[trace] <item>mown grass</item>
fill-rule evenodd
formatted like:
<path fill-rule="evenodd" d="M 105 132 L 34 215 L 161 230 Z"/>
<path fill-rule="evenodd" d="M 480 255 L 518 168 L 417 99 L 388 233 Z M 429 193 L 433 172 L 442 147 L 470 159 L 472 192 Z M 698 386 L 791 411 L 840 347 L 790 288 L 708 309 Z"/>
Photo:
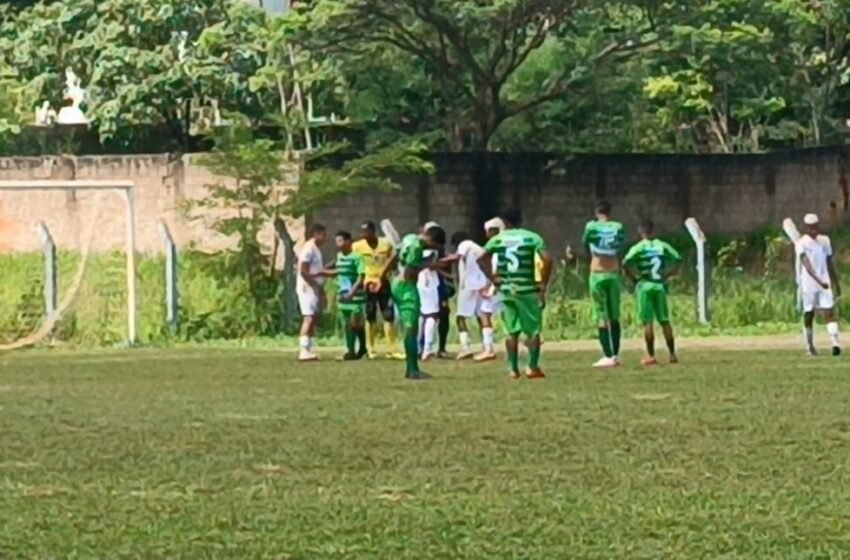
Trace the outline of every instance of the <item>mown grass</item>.
<path fill-rule="evenodd" d="M 549 353 L 543 357 L 551 378 L 541 382 L 507 382 L 501 363 L 480 367 L 434 364 L 435 381 L 419 384 L 404 383 L 397 363 L 319 364 L 297 368 L 291 354 L 204 350 L 15 354 L 0 361 L 0 556 L 4 558 L 192 558 L 392 559 L 453 558 L 496 559 L 588 558 L 841 558 L 850 554 L 850 392 L 846 364 L 830 358 L 806 360 L 798 352 L 685 352 L 685 365 L 644 371 L 633 365 L 602 375 L 586 367 L 595 355 Z"/>

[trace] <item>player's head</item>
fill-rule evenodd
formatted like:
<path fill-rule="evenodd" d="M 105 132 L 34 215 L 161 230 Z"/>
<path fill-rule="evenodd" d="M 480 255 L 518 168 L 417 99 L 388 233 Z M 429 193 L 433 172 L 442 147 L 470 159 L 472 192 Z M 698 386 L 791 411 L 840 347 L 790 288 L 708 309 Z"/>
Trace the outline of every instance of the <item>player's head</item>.
<path fill-rule="evenodd" d="M 454 233 L 451 237 L 451 244 L 456 247 L 460 245 L 463 242 L 470 239 L 470 235 L 465 232 L 460 231 Z"/>
<path fill-rule="evenodd" d="M 497 217 L 487 221 L 484 225 L 485 233 L 488 239 L 500 234 L 505 228 L 504 222 L 501 218 Z"/>
<path fill-rule="evenodd" d="M 344 252 L 348 252 L 351 250 L 352 242 L 352 235 L 347 231 L 338 231 L 335 236 L 336 245 L 339 250 Z"/>
<path fill-rule="evenodd" d="M 606 219 L 610 217 L 612 211 L 612 207 L 609 201 L 603 199 L 598 201 L 595 208 L 596 217 Z"/>
<path fill-rule="evenodd" d="M 371 242 L 377 239 L 377 231 L 376 224 L 372 221 L 366 220 L 361 225 L 361 234 L 362 238 L 366 240 Z"/>
<path fill-rule="evenodd" d="M 427 247 L 434 249 L 444 246 L 446 241 L 446 235 L 444 230 L 438 226 L 434 225 L 425 229 L 422 237 Z"/>
<path fill-rule="evenodd" d="M 638 228 L 639 233 L 643 239 L 651 239 L 654 235 L 654 224 L 651 219 L 646 219 L 642 221 Z"/>
<path fill-rule="evenodd" d="M 502 218 L 506 228 L 519 228 L 522 224 L 522 214 L 520 210 L 515 208 L 512 208 L 507 210 L 503 213 Z"/>
<path fill-rule="evenodd" d="M 420 232 L 423 234 L 429 229 L 433 227 L 439 227 L 439 224 L 435 221 L 427 221 L 421 228 Z"/>
<path fill-rule="evenodd" d="M 803 220 L 805 233 L 813 237 L 817 236 L 819 232 L 819 219 L 817 215 L 813 213 L 810 213 L 805 215 Z"/>
<path fill-rule="evenodd" d="M 310 232 L 310 238 L 313 239 L 316 245 L 320 246 L 324 244 L 326 237 L 326 229 L 324 225 L 318 223 L 311 225 Z"/>

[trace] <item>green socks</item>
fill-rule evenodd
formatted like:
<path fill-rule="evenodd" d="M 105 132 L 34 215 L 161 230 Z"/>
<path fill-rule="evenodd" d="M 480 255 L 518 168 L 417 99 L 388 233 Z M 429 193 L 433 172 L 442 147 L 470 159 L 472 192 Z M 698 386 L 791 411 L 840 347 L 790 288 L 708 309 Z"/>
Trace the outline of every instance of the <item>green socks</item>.
<path fill-rule="evenodd" d="M 353 329 L 350 325 L 346 325 L 345 330 L 345 337 L 347 352 L 350 354 L 355 354 L 355 341 L 356 337 Z"/>
<path fill-rule="evenodd" d="M 621 330 L 620 321 L 612 321 L 611 324 L 612 353 L 612 357 L 616 357 L 619 356 L 620 350 Z"/>
<path fill-rule="evenodd" d="M 517 350 L 513 350 L 507 349 L 508 362 L 510 367 L 511 373 L 519 374 L 519 354 Z"/>
<path fill-rule="evenodd" d="M 541 349 L 538 342 L 538 345 L 534 347 L 529 347 L 529 368 L 534 370 L 539 368 L 539 364 Z"/>
<path fill-rule="evenodd" d="M 359 348 L 358 354 L 367 355 L 367 351 L 366 334 L 365 330 L 362 326 L 355 330 L 355 336 L 358 342 Z"/>
<path fill-rule="evenodd" d="M 404 345 L 406 365 L 406 374 L 419 374 L 418 359 L 418 339 L 416 331 L 410 332 L 405 332 Z"/>
<path fill-rule="evenodd" d="M 608 328 L 600 327 L 598 330 L 598 335 L 600 344 L 602 348 L 604 356 L 608 358 L 613 357 L 612 344 L 612 339 L 610 331 Z"/>

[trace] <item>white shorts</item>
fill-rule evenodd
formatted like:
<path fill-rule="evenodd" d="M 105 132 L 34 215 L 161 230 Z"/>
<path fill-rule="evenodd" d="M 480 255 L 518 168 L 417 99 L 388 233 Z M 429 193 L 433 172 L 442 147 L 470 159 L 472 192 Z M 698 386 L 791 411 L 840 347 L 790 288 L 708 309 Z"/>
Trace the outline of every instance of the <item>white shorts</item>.
<path fill-rule="evenodd" d="M 805 291 L 802 292 L 802 304 L 804 312 L 811 312 L 817 310 L 828 310 L 834 308 L 835 304 L 833 293 L 831 289 L 817 289 L 819 290 Z"/>
<path fill-rule="evenodd" d="M 305 317 L 310 317 L 319 315 L 321 311 L 320 308 L 320 299 L 318 294 L 310 287 L 298 289 L 298 299 L 301 315 Z"/>
<path fill-rule="evenodd" d="M 439 314 L 440 310 L 439 292 L 436 285 L 435 287 L 419 288 L 420 304 L 420 311 L 421 315 L 434 315 Z"/>
<path fill-rule="evenodd" d="M 494 315 L 498 314 L 500 310 L 500 301 L 498 293 L 490 296 L 482 296 L 479 309 L 480 314 Z"/>
<path fill-rule="evenodd" d="M 479 290 L 475 289 L 460 289 L 458 296 L 457 311 L 456 316 L 469 319 L 478 317 L 481 309 L 483 298 Z"/>

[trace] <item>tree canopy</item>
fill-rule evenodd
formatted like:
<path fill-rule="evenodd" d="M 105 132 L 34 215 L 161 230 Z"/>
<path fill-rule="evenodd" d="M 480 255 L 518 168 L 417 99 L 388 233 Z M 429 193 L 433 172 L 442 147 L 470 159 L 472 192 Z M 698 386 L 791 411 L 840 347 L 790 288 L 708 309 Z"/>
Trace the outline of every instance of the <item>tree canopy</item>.
<path fill-rule="evenodd" d="M 66 0 L 62 2 L 18 2 L 0 7 L 0 150 L 12 150 L 14 136 L 25 133 L 36 107 L 46 101 L 61 107 L 65 67 L 73 68 L 88 91 L 85 110 L 103 144 L 132 149 L 144 127 L 158 130 L 165 150 L 185 150 L 195 129 L 193 108 L 213 106 L 243 115 L 256 127 L 277 128 L 309 117 L 306 111 L 293 111 L 311 95 L 314 116 L 342 114 L 357 125 L 344 133 L 367 149 L 415 141 L 439 150 L 752 152 L 781 147 L 808 146 L 841 141 L 850 112 L 850 0 L 715 0 L 711 2 L 639 0 L 320 0 L 299 3 L 285 16 L 273 17 L 243 0 L 137 0 Z"/>

